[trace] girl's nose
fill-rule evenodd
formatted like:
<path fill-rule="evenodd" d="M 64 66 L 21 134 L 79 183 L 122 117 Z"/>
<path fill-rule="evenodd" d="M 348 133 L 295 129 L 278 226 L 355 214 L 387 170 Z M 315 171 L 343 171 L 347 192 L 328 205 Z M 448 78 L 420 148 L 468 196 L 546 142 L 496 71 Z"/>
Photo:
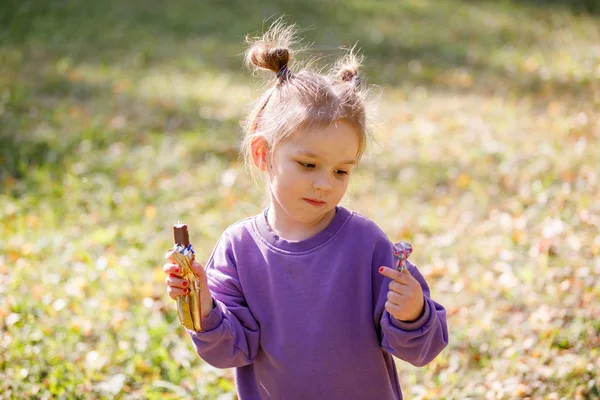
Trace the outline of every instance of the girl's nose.
<path fill-rule="evenodd" d="M 331 189 L 331 181 L 330 177 L 325 174 L 322 174 L 317 177 L 313 184 L 314 188 L 318 190 L 327 190 Z"/>

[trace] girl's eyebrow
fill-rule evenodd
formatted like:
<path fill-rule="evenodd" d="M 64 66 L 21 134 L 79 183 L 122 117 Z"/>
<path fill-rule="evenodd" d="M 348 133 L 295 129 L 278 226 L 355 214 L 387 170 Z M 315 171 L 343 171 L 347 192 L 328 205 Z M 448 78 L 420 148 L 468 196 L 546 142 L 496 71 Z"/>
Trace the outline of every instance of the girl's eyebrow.
<path fill-rule="evenodd" d="M 299 152 L 294 155 L 296 156 L 302 156 L 315 159 L 320 159 L 320 157 L 310 152 Z M 348 165 L 354 165 L 356 164 L 356 160 L 352 159 L 344 162 L 339 163 L 339 164 Z"/>

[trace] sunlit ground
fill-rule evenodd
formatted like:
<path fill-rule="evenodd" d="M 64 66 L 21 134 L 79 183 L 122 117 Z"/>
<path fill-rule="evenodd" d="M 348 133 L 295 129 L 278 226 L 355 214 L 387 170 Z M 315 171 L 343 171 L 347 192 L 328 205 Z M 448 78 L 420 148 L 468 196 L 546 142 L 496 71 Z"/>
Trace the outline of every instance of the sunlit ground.
<path fill-rule="evenodd" d="M 232 371 L 217 370 L 200 361 L 177 321 L 172 300 L 166 295 L 161 268 L 165 251 L 171 246 L 171 225 L 179 220 L 188 223 L 199 260 L 206 260 L 221 232 L 234 221 L 259 212 L 265 203 L 262 188 L 253 182 L 238 159 L 239 122 L 260 90 L 259 81 L 242 68 L 243 35 L 261 30 L 264 18 L 286 14 L 303 29 L 304 43 L 314 42 L 314 51 L 297 55 L 325 57 L 321 63 L 334 61 L 340 47 L 358 44 L 366 58 L 364 71 L 372 88 L 373 141 L 343 203 L 375 220 L 393 240 L 409 240 L 415 249 L 412 259 L 428 279 L 433 297 L 447 307 L 451 344 L 431 365 L 418 369 L 398 361 L 403 392 L 410 399 L 590 399 L 600 397 L 600 119 L 600 25 L 598 14 L 580 12 L 557 1 L 536 7 L 529 2 L 409 1 L 396 2 L 312 1 L 251 5 L 241 1 L 222 7 L 187 0 L 149 7 L 140 1 L 98 3 L 10 1 L 0 19 L 0 195 L 0 398 L 190 398 L 233 398 Z"/>

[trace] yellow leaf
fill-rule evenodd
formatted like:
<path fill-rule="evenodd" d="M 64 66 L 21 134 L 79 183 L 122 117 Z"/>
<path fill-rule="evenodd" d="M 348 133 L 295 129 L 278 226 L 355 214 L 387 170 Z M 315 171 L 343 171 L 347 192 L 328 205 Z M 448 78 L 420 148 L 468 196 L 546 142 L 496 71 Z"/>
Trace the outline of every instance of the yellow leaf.
<path fill-rule="evenodd" d="M 524 232 L 515 230 L 512 234 L 512 239 L 513 243 L 517 244 L 521 243 L 524 237 Z"/>
<path fill-rule="evenodd" d="M 548 105 L 547 110 L 548 108 L 548 113 L 554 116 L 559 115 L 562 110 L 562 103 L 561 103 L 557 101 L 553 101 Z"/>
<path fill-rule="evenodd" d="M 154 220 L 156 216 L 157 212 L 156 207 L 150 205 L 145 207 L 145 211 L 144 211 L 146 219 L 150 220 Z"/>
<path fill-rule="evenodd" d="M 152 297 L 153 293 L 154 292 L 152 283 L 147 282 L 140 285 L 139 293 L 144 297 Z"/>
<path fill-rule="evenodd" d="M 8 255 L 9 260 L 11 264 L 14 264 L 20 258 L 20 254 L 13 250 L 9 250 Z"/>
<path fill-rule="evenodd" d="M 465 174 L 461 174 L 457 177 L 456 181 L 456 185 L 459 189 L 463 189 L 469 186 L 471 179 L 469 175 Z"/>
<path fill-rule="evenodd" d="M 126 298 L 121 297 L 117 302 L 117 304 L 116 305 L 119 310 L 124 311 L 128 309 L 129 307 L 129 303 Z"/>
<path fill-rule="evenodd" d="M 41 284 L 36 284 L 31 287 L 30 292 L 34 299 L 39 300 L 41 299 L 45 292 L 45 286 Z"/>
<path fill-rule="evenodd" d="M 28 243 L 24 243 L 21 249 L 22 254 L 26 256 L 31 254 L 32 250 L 32 246 L 31 243 L 27 242 Z"/>
<path fill-rule="evenodd" d="M 26 223 L 28 228 L 38 228 L 39 226 L 39 220 L 37 216 L 30 214 L 26 216 Z"/>
<path fill-rule="evenodd" d="M 527 72 L 531 73 L 537 71 L 539 68 L 539 64 L 535 57 L 531 56 L 525 60 L 522 66 L 524 71 Z"/>
<path fill-rule="evenodd" d="M 162 267 L 156 267 L 152 270 L 153 276 L 153 281 L 156 283 L 163 283 L 166 276 L 164 271 L 163 271 Z"/>

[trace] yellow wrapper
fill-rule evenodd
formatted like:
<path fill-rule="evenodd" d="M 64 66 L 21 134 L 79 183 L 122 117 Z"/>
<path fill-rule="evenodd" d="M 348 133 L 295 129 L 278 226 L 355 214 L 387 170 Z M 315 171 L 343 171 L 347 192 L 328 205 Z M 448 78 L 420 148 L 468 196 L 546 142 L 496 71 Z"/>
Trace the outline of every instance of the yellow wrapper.
<path fill-rule="evenodd" d="M 181 325 L 187 328 L 198 332 L 202 331 L 201 320 L 200 287 L 198 278 L 194 273 L 191 267 L 193 260 L 193 252 L 190 256 L 182 254 L 177 250 L 182 248 L 176 245 L 173 253 L 171 257 L 180 267 L 181 271 L 178 276 L 188 281 L 188 287 L 190 291 L 187 295 L 182 295 L 177 298 L 178 319 Z"/>

